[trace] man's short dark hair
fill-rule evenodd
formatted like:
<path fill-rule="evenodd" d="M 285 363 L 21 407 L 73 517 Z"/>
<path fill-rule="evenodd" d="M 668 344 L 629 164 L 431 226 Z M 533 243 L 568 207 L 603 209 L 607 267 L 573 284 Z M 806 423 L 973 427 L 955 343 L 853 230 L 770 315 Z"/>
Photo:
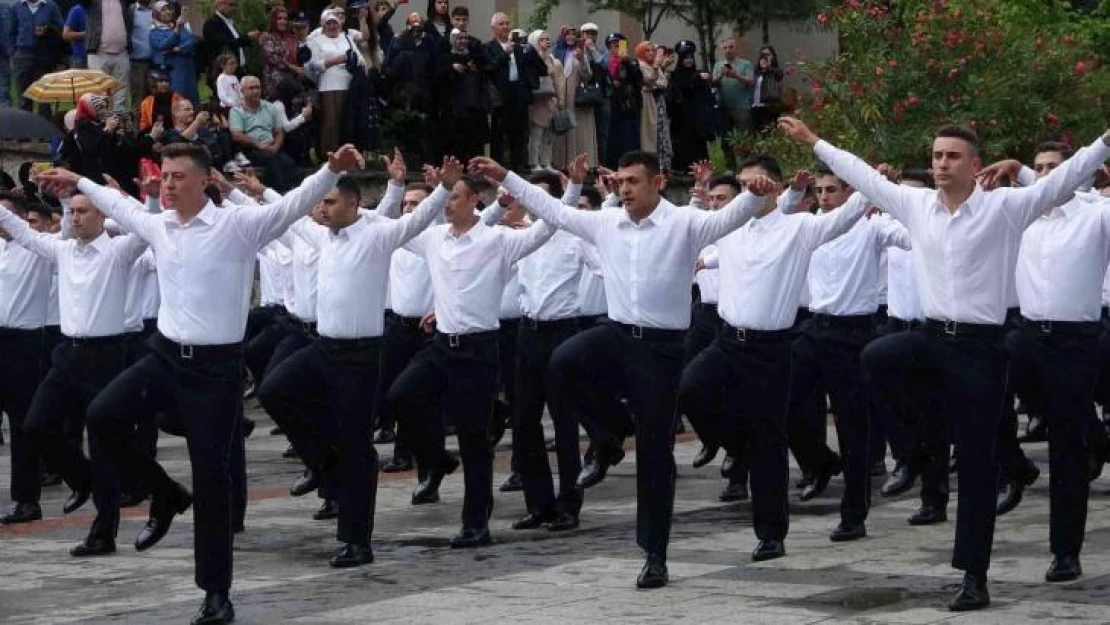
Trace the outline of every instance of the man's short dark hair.
<path fill-rule="evenodd" d="M 819 162 L 815 168 L 814 173 L 814 178 L 830 176 L 836 178 L 842 187 L 850 186 L 829 167 L 824 163 Z"/>
<path fill-rule="evenodd" d="M 25 210 L 25 214 L 34 213 L 38 215 L 41 220 L 48 221 L 52 221 L 52 211 L 50 207 L 45 204 L 36 202 L 26 206 Z"/>
<path fill-rule="evenodd" d="M 660 164 L 657 156 L 655 153 L 639 150 L 634 150 L 628 152 L 621 156 L 618 162 L 618 168 L 625 168 L 640 165 L 644 166 L 652 178 L 660 173 Z"/>
<path fill-rule="evenodd" d="M 743 187 L 734 175 L 726 174 L 720 174 L 714 176 L 709 180 L 708 187 L 710 189 L 723 185 L 732 187 L 735 191 L 737 195 L 743 192 Z"/>
<path fill-rule="evenodd" d="M 781 167 L 778 162 L 773 156 L 766 154 L 757 154 L 749 157 L 738 167 L 738 172 L 742 172 L 745 169 L 756 167 L 762 168 L 767 173 L 769 177 L 780 183 L 783 181 L 783 173 Z"/>
<path fill-rule="evenodd" d="M 189 143 L 172 143 L 161 148 L 161 156 L 163 160 L 169 158 L 186 158 L 192 161 L 195 167 L 204 172 L 208 172 L 211 166 L 211 154 L 205 146 Z"/>
<path fill-rule="evenodd" d="M 361 189 L 356 181 L 350 176 L 344 175 L 337 180 L 335 186 L 336 190 L 342 195 L 353 200 L 357 205 L 361 200 Z"/>
<path fill-rule="evenodd" d="M 971 129 L 967 127 L 955 125 L 947 125 L 938 129 L 935 135 L 936 138 L 950 138 L 961 139 L 973 147 L 973 154 L 977 155 L 979 150 L 980 142 L 978 135 Z"/>
<path fill-rule="evenodd" d="M 1038 145 L 1034 154 L 1039 154 L 1049 152 L 1059 153 L 1065 161 L 1068 159 L 1075 153 L 1071 146 L 1066 143 L 1057 141 L 1046 141 Z"/>
<path fill-rule="evenodd" d="M 931 188 L 935 188 L 935 183 L 932 177 L 925 168 L 906 168 L 901 173 L 901 180 L 910 180 L 920 182 L 926 187 Z"/>
<path fill-rule="evenodd" d="M 595 209 L 600 207 L 603 201 L 603 199 L 599 191 L 593 187 L 584 187 L 582 190 L 581 195 L 586 198 L 591 207 Z"/>
<path fill-rule="evenodd" d="M 465 6 L 456 6 L 451 9 L 450 16 L 453 17 L 470 17 L 469 9 Z"/>
<path fill-rule="evenodd" d="M 458 180 L 466 186 L 471 195 L 479 195 L 484 184 L 481 181 L 474 177 L 469 175 L 464 175 Z"/>
<path fill-rule="evenodd" d="M 419 191 L 423 192 L 427 195 L 433 194 L 434 188 L 430 185 L 423 182 L 415 182 L 408 184 L 405 188 L 405 192 L 414 191 Z"/>
<path fill-rule="evenodd" d="M 558 174 L 552 171 L 542 170 L 532 173 L 529 178 L 529 182 L 535 185 L 546 184 L 549 190 L 549 194 L 557 198 L 563 196 L 562 180 Z"/>
<path fill-rule="evenodd" d="M 26 214 L 26 206 L 25 201 L 21 196 L 5 191 L 0 191 L 0 202 L 5 202 L 11 204 L 11 211 L 16 214 L 22 216 Z"/>

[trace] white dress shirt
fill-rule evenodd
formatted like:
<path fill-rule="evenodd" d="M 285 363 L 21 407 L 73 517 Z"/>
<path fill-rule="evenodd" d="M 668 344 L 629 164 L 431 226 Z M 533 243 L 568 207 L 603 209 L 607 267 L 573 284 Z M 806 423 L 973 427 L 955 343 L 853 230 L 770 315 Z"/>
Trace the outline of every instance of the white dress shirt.
<path fill-rule="evenodd" d="M 293 254 L 291 250 L 279 240 L 269 242 L 257 255 L 259 266 L 259 306 L 287 306 L 286 299 L 292 289 L 292 270 Z"/>
<path fill-rule="evenodd" d="M 521 307 L 525 316 L 543 321 L 572 318 L 579 315 L 578 289 L 583 268 L 583 241 L 564 230 L 554 234 L 549 241 L 518 263 L 518 268 L 521 287 Z"/>
<path fill-rule="evenodd" d="M 1110 155 L 1110 146 L 1101 139 L 1082 149 L 1034 186 L 1021 188 L 1002 188 L 987 193 L 977 186 L 964 204 L 952 213 L 941 203 L 937 190 L 906 187 L 892 183 L 860 159 L 821 140 L 814 148 L 817 157 L 834 171 L 836 175 L 904 224 L 910 232 L 922 305 L 927 318 L 968 323 L 1003 324 L 1014 288 L 1013 264 L 1024 230 L 1046 210 L 1069 199 L 1078 186 Z"/>
<path fill-rule="evenodd" d="M 315 237 L 320 254 L 317 272 L 317 330 L 321 336 L 338 339 L 351 339 L 383 336 L 384 328 L 384 314 L 388 275 L 393 252 L 425 229 L 443 209 L 450 194 L 441 184 L 413 212 L 398 219 L 392 219 L 373 213 L 364 213 L 351 225 L 335 232 L 328 228 L 307 230 L 306 237 Z"/>
<path fill-rule="evenodd" d="M 112 238 L 105 232 L 91 242 L 83 243 L 76 239 L 62 239 L 53 235 L 35 232 L 23 219 L 0 208 L 0 224 L 17 242 L 58 267 L 58 275 L 61 331 L 66 336 L 74 338 L 113 336 L 127 333 L 125 309 L 128 281 L 133 264 L 146 248 L 146 242 L 133 234 Z"/>
<path fill-rule="evenodd" d="M 290 312 L 299 320 L 306 323 L 314 323 L 318 319 L 316 314 L 318 294 L 318 271 L 319 251 L 316 247 L 299 236 L 295 236 L 293 254 L 293 301 L 288 307 Z M 306 228 L 317 229 L 326 229 L 307 217 L 302 220 Z"/>
<path fill-rule="evenodd" d="M 691 286 L 698 254 L 705 246 L 744 224 L 756 210 L 761 199 L 746 191 L 719 211 L 710 212 L 679 208 L 662 198 L 650 216 L 635 224 L 623 210 L 583 211 L 567 207 L 511 172 L 502 185 L 527 209 L 541 218 L 595 245 L 600 253 L 604 276 L 609 317 L 618 322 L 652 328 L 680 330 L 688 329 L 690 322 Z"/>
<path fill-rule="evenodd" d="M 58 273 L 55 269 L 51 276 L 50 287 L 47 302 L 47 312 L 45 322 L 46 327 L 55 327 L 60 326 L 61 320 Z"/>
<path fill-rule="evenodd" d="M 808 307 L 814 313 L 838 316 L 873 314 L 878 311 L 880 257 L 886 248 L 895 245 L 907 250 L 911 248 L 908 233 L 900 223 L 890 219 L 878 221 L 864 218 L 859 220 L 844 234 L 820 246 L 813 252 L 808 271 L 807 282 L 810 298 Z M 862 210 L 866 212 L 869 203 L 862 194 L 855 193 L 839 209 L 861 210 L 859 206 L 849 206 L 849 203 L 863 203 Z"/>
<path fill-rule="evenodd" d="M 15 242 L 0 240 L 0 328 L 17 329 L 38 329 L 44 326 L 46 319 L 51 277 L 54 271 L 51 263 Z"/>
<path fill-rule="evenodd" d="M 126 326 L 128 331 L 135 332 L 143 330 L 145 319 L 156 319 L 159 305 L 159 296 L 156 269 L 153 252 L 148 247 L 133 264 L 129 275 L 125 308 L 126 312 Z"/>
<path fill-rule="evenodd" d="M 518 319 L 523 316 L 522 299 L 522 287 L 520 279 L 518 265 L 514 264 L 509 269 L 509 278 L 504 287 L 501 297 L 499 308 L 499 319 Z"/>
<path fill-rule="evenodd" d="M 157 327 L 166 338 L 184 345 L 222 345 L 239 343 L 243 340 L 250 300 L 256 253 L 287 229 L 295 220 L 304 215 L 331 190 L 339 176 L 324 166 L 276 203 L 259 206 L 242 206 L 238 210 L 218 209 L 210 201 L 193 220 L 179 223 L 176 210 L 154 215 L 145 212 L 142 205 L 83 178 L 77 187 L 103 212 L 112 217 L 125 229 L 148 241 L 155 254 L 161 300 Z"/>
<path fill-rule="evenodd" d="M 585 241 L 581 241 L 581 246 L 584 265 L 577 290 L 579 315 L 585 317 L 594 317 L 607 314 L 607 306 L 603 273 L 599 253 L 594 245 Z"/>
<path fill-rule="evenodd" d="M 428 264 L 434 291 L 434 306 L 438 331 L 447 334 L 468 334 L 499 329 L 500 305 L 503 291 L 511 276 L 511 266 L 542 245 L 556 230 L 544 222 L 522 230 L 488 226 L 480 220 L 462 236 L 452 235 L 449 224 L 438 225 L 428 229 L 407 244 L 408 249 L 425 258 Z"/>
<path fill-rule="evenodd" d="M 695 280 L 699 288 L 701 303 L 716 305 L 719 300 L 719 288 L 720 280 L 718 267 L 710 268 L 707 267 L 695 273 Z M 717 245 L 713 244 L 704 248 L 699 255 L 699 259 L 704 263 L 709 259 L 716 257 L 718 253 Z"/>
<path fill-rule="evenodd" d="M 920 321 L 924 319 L 924 314 L 921 306 L 913 264 L 913 251 L 893 246 L 886 248 L 886 275 L 888 316 L 904 321 Z M 899 223 L 884 212 L 871 217 L 872 221 Z"/>
<path fill-rule="evenodd" d="M 1076 194 L 1073 199 L 1043 215 L 1026 229 L 1021 242 L 1015 277 L 1021 312 L 1024 317 L 1038 321 L 1097 321 L 1101 318 L 1102 287 L 1110 257 L 1110 200 L 1085 194 Z"/>
<path fill-rule="evenodd" d="M 753 220 L 717 242 L 721 285 L 718 311 L 722 319 L 733 327 L 767 332 L 793 327 L 813 252 L 820 246 L 847 232 L 866 212 L 866 202 L 851 200 L 839 209 L 819 215 L 804 213 L 785 214 L 781 208 L 795 205 L 802 195 L 792 191 L 779 197 L 779 207 L 762 217 Z"/>
<path fill-rule="evenodd" d="M 423 257 L 401 247 L 393 253 L 389 275 L 389 287 L 392 310 L 399 316 L 411 318 L 422 317 L 431 312 L 434 306 L 431 276 L 426 262 Z"/>

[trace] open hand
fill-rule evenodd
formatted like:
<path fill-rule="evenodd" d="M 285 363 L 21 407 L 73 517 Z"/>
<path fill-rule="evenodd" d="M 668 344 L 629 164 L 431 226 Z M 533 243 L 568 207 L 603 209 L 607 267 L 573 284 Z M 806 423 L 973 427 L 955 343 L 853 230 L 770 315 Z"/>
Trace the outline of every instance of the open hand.
<path fill-rule="evenodd" d="M 805 123 L 794 117 L 784 116 L 779 119 L 778 124 L 779 128 L 796 141 L 813 145 L 819 141 L 819 137 L 809 129 Z"/>
<path fill-rule="evenodd" d="M 489 178 L 498 183 L 503 182 L 508 175 L 508 171 L 496 161 L 487 157 L 474 157 L 469 164 L 469 169 L 471 173 Z"/>
<path fill-rule="evenodd" d="M 382 161 L 390 175 L 391 180 L 403 186 L 407 172 L 405 161 L 399 148 L 395 148 L 392 160 L 387 156 L 381 156 Z"/>
<path fill-rule="evenodd" d="M 359 150 L 352 144 L 345 144 L 337 150 L 328 154 L 328 167 L 334 173 L 343 173 L 355 169 L 361 169 L 365 167 L 365 161 L 363 156 Z"/>
<path fill-rule="evenodd" d="M 438 176 L 441 183 L 445 188 L 450 189 L 460 180 L 464 172 L 462 163 L 452 156 L 444 157 L 443 165 L 438 172 Z"/>

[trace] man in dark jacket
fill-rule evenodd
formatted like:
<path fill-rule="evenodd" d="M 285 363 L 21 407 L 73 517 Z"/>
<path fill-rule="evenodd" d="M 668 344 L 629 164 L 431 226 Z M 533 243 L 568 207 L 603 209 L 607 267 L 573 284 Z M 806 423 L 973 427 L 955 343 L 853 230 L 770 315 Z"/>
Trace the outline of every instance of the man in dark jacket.
<path fill-rule="evenodd" d="M 510 38 L 511 25 L 509 17 L 503 13 L 495 13 L 491 21 L 494 38 L 485 44 L 490 63 L 490 79 L 496 94 L 491 115 L 491 129 L 490 152 L 491 158 L 507 165 L 510 169 L 520 172 L 527 171 L 528 107 L 532 100 L 532 93 L 538 86 L 541 73 L 542 59 L 520 38 Z"/>
<path fill-rule="evenodd" d="M 204 42 L 204 62 L 209 86 L 212 92 L 216 91 L 215 81 L 220 71 L 214 64 L 219 55 L 225 51 L 237 55 L 239 62 L 239 74 L 244 75 L 246 64 L 245 49 L 253 45 L 259 37 L 259 31 L 255 30 L 245 34 L 241 33 L 234 23 L 233 18 L 237 4 L 235 0 L 216 0 L 215 7 L 216 11 L 204 24 L 202 31 Z"/>

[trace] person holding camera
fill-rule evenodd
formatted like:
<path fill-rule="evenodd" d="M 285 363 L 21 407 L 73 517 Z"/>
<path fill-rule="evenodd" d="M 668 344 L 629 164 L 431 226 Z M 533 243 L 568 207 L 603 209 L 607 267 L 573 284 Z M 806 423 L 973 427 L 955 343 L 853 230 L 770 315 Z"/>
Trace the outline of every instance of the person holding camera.
<path fill-rule="evenodd" d="M 168 70 L 172 91 L 186 97 L 195 105 L 199 103 L 199 93 L 194 58 L 199 42 L 188 23 L 187 13 L 183 12 L 175 17 L 174 7 L 168 1 L 160 0 L 154 4 L 153 12 L 154 26 L 150 32 L 150 42 L 153 53 L 152 61 L 154 65 Z"/>
<path fill-rule="evenodd" d="M 712 70 L 711 81 L 716 88 L 720 114 L 722 145 L 729 170 L 735 170 L 736 158 L 729 136 L 735 129 L 746 130 L 750 127 L 750 120 L 752 101 L 752 89 L 755 83 L 754 68 L 751 62 L 740 57 L 737 41 L 731 37 L 724 40 L 721 45 L 724 58 L 716 62 Z"/>
<path fill-rule="evenodd" d="M 312 57 L 308 64 L 309 72 L 315 76 L 319 94 L 318 131 L 317 159 L 323 159 L 342 144 L 340 136 L 342 108 L 354 72 L 359 71 L 363 63 L 363 59 L 352 39 L 343 29 L 343 20 L 337 12 L 329 10 L 322 13 L 321 20 L 323 31 L 319 37 L 309 37 L 309 46 L 312 52 Z"/>

